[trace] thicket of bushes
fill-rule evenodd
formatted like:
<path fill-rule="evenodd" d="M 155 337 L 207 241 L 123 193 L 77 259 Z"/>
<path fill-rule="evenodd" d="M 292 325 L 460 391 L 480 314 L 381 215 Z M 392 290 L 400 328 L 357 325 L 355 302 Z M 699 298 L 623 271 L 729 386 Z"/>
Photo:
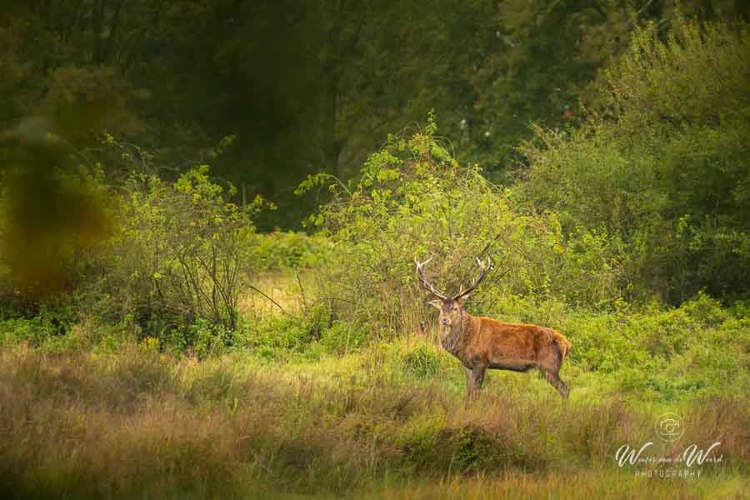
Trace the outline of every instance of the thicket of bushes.
<path fill-rule="evenodd" d="M 64 278 L 58 279 L 56 295 L 50 297 L 37 281 L 5 272 L 3 278 L 3 316 L 12 318 L 32 316 L 36 332 L 28 340 L 65 334 L 75 323 L 95 319 L 103 325 L 119 325 L 139 337 L 152 336 L 181 349 L 219 342 L 229 342 L 238 323 L 237 308 L 238 297 L 253 270 L 248 265 L 255 236 L 251 215 L 259 208 L 260 200 L 241 208 L 230 201 L 235 192 L 210 181 L 206 165 L 187 171 L 172 183 L 144 173 L 134 173 L 124 185 L 117 188 L 106 186 L 102 178 L 83 177 L 101 193 L 107 194 L 112 219 L 106 240 L 95 245 L 81 245 L 75 232 L 56 241 L 55 235 L 50 236 L 52 244 L 68 249 L 62 264 L 54 264 Z M 13 247 L 14 232 L 3 235 L 6 247 Z"/>
<path fill-rule="evenodd" d="M 631 299 L 653 294 L 675 305 L 702 290 L 726 300 L 747 297 L 750 292 L 750 92 L 750 32 L 746 25 L 698 24 L 683 20 L 672 27 L 666 40 L 661 40 L 654 25 L 635 32 L 628 51 L 605 72 L 589 103 L 589 122 L 569 132 L 539 131 L 536 142 L 524 148 L 530 165 L 518 190 L 529 207 L 557 212 L 567 233 L 582 227 L 606 235 L 611 257 L 622 263 L 624 285 Z"/>
<path fill-rule="evenodd" d="M 333 193 L 333 199 L 310 218 L 311 224 L 320 228 L 336 248 L 316 272 L 321 299 L 327 300 L 335 315 L 352 323 L 368 324 L 375 333 L 388 334 L 411 332 L 424 328 L 426 293 L 416 281 L 414 260 L 432 258 L 428 269 L 439 288 L 453 294 L 477 275 L 475 257 L 491 258 L 496 269 L 476 294 L 478 301 L 509 294 L 559 298 L 570 304 L 596 308 L 614 303 L 621 296 L 617 284 L 618 264 L 608 259 L 604 247 L 606 240 L 599 235 L 582 230 L 565 236 L 555 213 L 524 213 L 517 210 L 508 191 L 488 182 L 477 167 L 459 165 L 435 137 L 436 126 L 430 120 L 425 129 L 405 138 L 391 137 L 382 150 L 372 155 L 364 165 L 359 179 L 346 185 L 326 175 L 311 177 L 301 187 L 308 190 L 322 183 Z"/>
<path fill-rule="evenodd" d="M 428 294 L 416 283 L 413 260 L 432 258 L 427 270 L 438 287 L 452 293 L 476 275 L 475 257 L 490 257 L 495 267 L 473 298 L 473 309 L 504 317 L 519 302 L 548 312 L 563 308 L 597 314 L 639 310 L 661 299 L 677 304 L 703 291 L 728 303 L 749 293 L 750 257 L 749 151 L 747 53 L 750 38 L 746 26 L 702 25 L 682 21 L 663 42 L 654 29 L 640 30 L 634 38 L 629 51 L 604 74 L 589 105 L 589 121 L 574 131 L 538 131 L 536 142 L 524 146 L 529 165 L 515 185 L 503 187 L 490 184 L 475 165 L 459 165 L 439 137 L 433 117 L 413 135 L 393 136 L 365 162 L 358 178 L 347 183 L 323 173 L 303 181 L 298 191 L 327 188 L 329 199 L 309 220 L 314 236 L 290 233 L 256 234 L 252 219 L 264 202 L 257 200 L 241 206 L 233 189 L 212 179 L 206 166 L 191 169 L 172 182 L 144 172 L 131 155 L 121 155 L 123 164 L 138 172 L 123 182 L 111 183 L 82 169 L 65 174 L 70 186 L 85 186 L 94 201 L 109 196 L 113 208 L 87 232 L 88 211 L 83 210 L 76 231 L 67 232 L 57 247 L 68 273 L 55 278 L 63 292 L 56 298 L 32 296 L 10 271 L 17 267 L 14 252 L 4 252 L 1 261 L 3 317 L 15 321 L 6 331 L 27 331 L 17 318 L 34 316 L 35 334 L 18 334 L 37 343 L 47 336 L 62 336 L 80 322 L 99 322 L 111 331 L 101 337 L 125 335 L 156 338 L 163 348 L 206 355 L 233 344 L 261 348 L 271 357 L 315 343 L 332 352 L 348 352 L 372 338 L 429 330 L 433 318 L 424 305 Z M 244 322 L 239 313 L 240 294 L 248 291 L 259 273 L 295 274 L 304 307 L 280 319 L 273 317 Z M 0 218 L 7 222 L 22 206 L 6 185 Z M 30 245 L 3 223 L 2 246 L 21 251 Z M 89 245 L 87 234 L 107 235 L 103 244 Z M 56 252 L 43 253 L 28 262 L 55 259 Z M 559 325 L 555 318 L 540 318 L 540 322 Z M 117 221 L 102 230 L 103 219 Z"/>

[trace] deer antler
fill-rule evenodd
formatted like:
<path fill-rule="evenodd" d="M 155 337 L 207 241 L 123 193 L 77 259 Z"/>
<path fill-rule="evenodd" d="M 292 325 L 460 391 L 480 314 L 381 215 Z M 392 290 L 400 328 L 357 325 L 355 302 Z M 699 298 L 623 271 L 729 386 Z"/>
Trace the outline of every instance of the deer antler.
<path fill-rule="evenodd" d="M 457 295 L 453 297 L 453 300 L 457 300 L 468 295 L 483 281 L 486 276 L 487 271 L 491 268 L 491 262 L 489 256 L 484 264 L 477 256 L 476 261 L 480 268 L 480 273 L 478 278 L 471 284 L 467 290 L 460 291 Z"/>
<path fill-rule="evenodd" d="M 427 279 L 424 272 L 424 266 L 433 258 L 431 257 L 425 261 L 420 264 L 415 257 L 415 261 L 418 278 L 422 285 L 427 289 L 434 295 L 444 301 L 448 300 L 448 297 L 443 293 L 436 289 Z"/>

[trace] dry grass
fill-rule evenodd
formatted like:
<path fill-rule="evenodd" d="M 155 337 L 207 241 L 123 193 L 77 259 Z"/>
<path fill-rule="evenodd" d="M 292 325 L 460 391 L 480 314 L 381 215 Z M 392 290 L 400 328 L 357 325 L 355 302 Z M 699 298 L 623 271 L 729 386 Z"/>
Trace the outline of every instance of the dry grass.
<path fill-rule="evenodd" d="M 614 451 L 621 443 L 640 443 L 652 436 L 654 416 L 647 408 L 636 409 L 617 399 L 593 402 L 574 401 L 487 392 L 479 404 L 465 405 L 462 394 L 438 380 L 420 382 L 396 373 L 381 359 L 371 360 L 380 370 L 361 369 L 356 377 L 345 377 L 355 363 L 338 375 L 318 376 L 281 364 L 254 365 L 245 356 L 204 361 L 178 360 L 134 345 L 117 354 L 73 353 L 52 356 L 21 348 L 0 353 L 0 491 L 18 496 L 141 496 L 180 497 L 245 496 L 267 491 L 323 495 L 336 494 L 412 498 L 488 498 L 499 496 L 570 498 L 577 497 L 631 498 L 649 496 L 711 497 L 718 487 L 729 496 L 742 494 L 747 485 L 737 474 L 748 471 L 750 415 L 748 400 L 718 400 L 678 408 L 689 424 L 685 439 L 705 444 L 720 438 L 725 461 L 697 481 L 651 479 L 650 483 L 614 466 Z"/>
<path fill-rule="evenodd" d="M 304 276 L 279 271 L 275 274 L 265 274 L 257 277 L 252 284 L 259 290 L 275 301 L 278 306 L 259 293 L 250 289 L 243 291 L 238 302 L 238 309 L 242 317 L 250 321 L 255 321 L 280 315 L 279 305 L 290 314 L 299 315 L 305 306 L 305 301 L 309 299 L 309 288 L 312 286 Z"/>
<path fill-rule="evenodd" d="M 582 472 L 562 473 L 528 473 L 520 472 L 504 473 L 495 477 L 455 478 L 429 483 L 399 485 L 373 492 L 372 498 L 404 499 L 484 499 L 507 498 L 536 500 L 541 498 L 577 500 L 583 498 L 608 499 L 641 499 L 746 498 L 748 481 L 738 476 L 720 476 L 701 481 L 637 478 L 633 475 L 603 470 Z"/>

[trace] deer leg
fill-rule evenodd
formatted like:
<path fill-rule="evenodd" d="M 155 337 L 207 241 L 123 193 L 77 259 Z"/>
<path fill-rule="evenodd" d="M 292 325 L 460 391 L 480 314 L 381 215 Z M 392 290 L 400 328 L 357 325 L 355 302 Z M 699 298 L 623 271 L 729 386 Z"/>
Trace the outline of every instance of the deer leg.
<path fill-rule="evenodd" d="M 568 399 L 569 390 L 566 384 L 563 382 L 558 373 L 553 372 L 542 369 L 541 370 L 544 375 L 546 379 L 560 394 L 563 399 Z"/>
<path fill-rule="evenodd" d="M 559 372 L 563 359 L 562 353 L 560 347 L 557 343 L 552 343 L 550 347 L 540 361 L 538 366 L 540 370 L 544 375 L 546 379 L 560 394 L 563 399 L 567 399 L 569 392 L 567 385 L 563 382 L 559 376 Z"/>
<path fill-rule="evenodd" d="M 486 366 L 480 365 L 476 365 L 472 370 L 471 375 L 473 379 L 473 387 L 474 397 L 478 399 L 485 375 L 486 370 Z"/>
<path fill-rule="evenodd" d="M 471 399 L 473 395 L 474 391 L 474 378 L 473 373 L 471 369 L 466 368 L 466 377 L 467 399 Z"/>

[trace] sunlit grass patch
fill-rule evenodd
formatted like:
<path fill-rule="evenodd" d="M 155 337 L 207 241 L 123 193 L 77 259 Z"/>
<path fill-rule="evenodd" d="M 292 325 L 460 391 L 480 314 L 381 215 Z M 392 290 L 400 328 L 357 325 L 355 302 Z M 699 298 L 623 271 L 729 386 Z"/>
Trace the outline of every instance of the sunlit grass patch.
<path fill-rule="evenodd" d="M 51 355 L 28 349 L 5 349 L 0 355 L 0 468 L 2 489 L 28 495 L 113 496 L 233 496 L 267 491 L 323 495 L 336 494 L 422 497 L 454 495 L 482 498 L 489 493 L 573 497 L 576 491 L 608 498 L 635 497 L 648 488 L 614 464 L 614 454 L 621 444 L 637 445 L 653 438 L 654 421 L 666 407 L 680 415 L 686 426 L 684 439 L 673 446 L 660 445 L 659 453 L 674 453 L 691 441 L 704 446 L 719 439 L 724 462 L 697 481 L 671 484 L 683 495 L 707 496 L 712 485 L 721 485 L 730 495 L 744 484 L 736 475 L 747 471 L 750 454 L 746 433 L 750 404 L 746 399 L 717 399 L 668 405 L 635 404 L 625 397 L 575 398 L 565 402 L 552 393 L 520 390 L 526 377 L 493 379 L 479 401 L 468 404 L 464 396 L 462 370 L 434 351 L 438 361 L 435 373 L 414 373 L 409 353 L 432 352 L 428 342 L 411 340 L 379 345 L 342 357 L 328 356 L 317 362 L 270 363 L 237 353 L 204 361 L 167 355 L 134 344 L 119 354 L 75 353 Z M 604 493 L 607 484 L 622 488 L 623 495 Z M 659 482 L 654 491 L 657 496 L 669 490 Z M 565 478 L 581 483 L 577 490 Z M 509 391 L 509 380 L 520 381 Z"/>

